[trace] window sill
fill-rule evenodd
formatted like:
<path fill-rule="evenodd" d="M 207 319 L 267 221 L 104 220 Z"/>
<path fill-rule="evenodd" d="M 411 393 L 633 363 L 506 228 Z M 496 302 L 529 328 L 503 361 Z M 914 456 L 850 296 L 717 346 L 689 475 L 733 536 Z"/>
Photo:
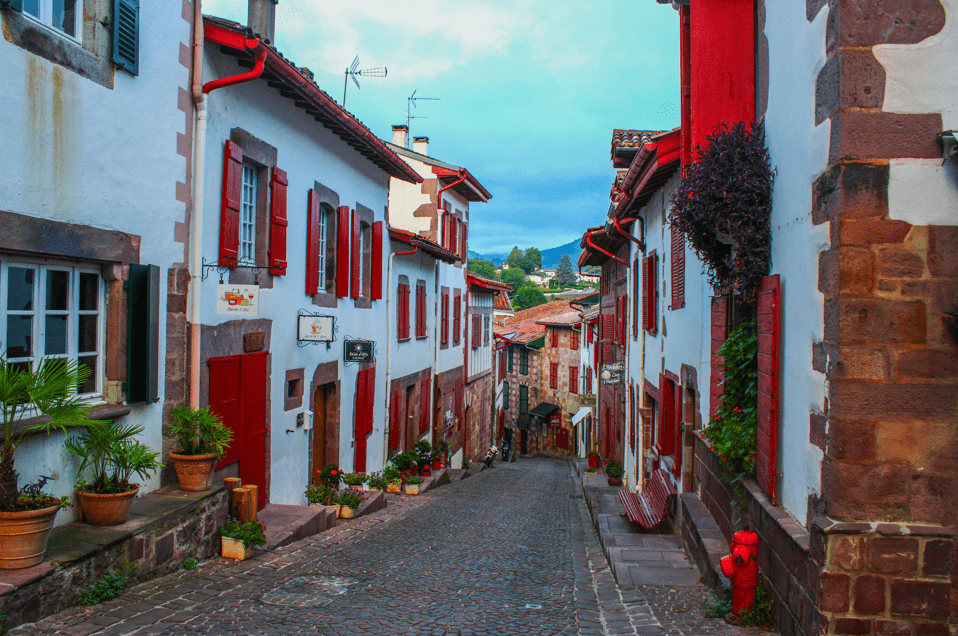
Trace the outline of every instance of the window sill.
<path fill-rule="evenodd" d="M 337 308 L 337 296 L 333 293 L 319 293 L 311 296 L 313 306 L 316 306 L 326 308 Z"/>
<path fill-rule="evenodd" d="M 105 420 L 114 421 L 128 414 L 132 411 L 132 406 L 128 405 L 107 404 L 103 403 L 92 408 L 88 415 L 89 419 L 94 420 Z M 36 424 L 42 424 L 50 421 L 49 415 L 40 417 L 23 420 L 15 427 L 15 435 L 28 428 Z M 35 430 L 26 432 L 25 438 L 28 438 L 47 434 L 42 430 Z M 68 429 L 82 428 L 80 426 L 67 426 Z M 0 431 L 0 440 L 3 439 L 2 431 Z"/>
<path fill-rule="evenodd" d="M 368 309 L 372 308 L 372 300 L 369 298 L 362 297 L 354 299 L 354 307 L 360 309 Z"/>

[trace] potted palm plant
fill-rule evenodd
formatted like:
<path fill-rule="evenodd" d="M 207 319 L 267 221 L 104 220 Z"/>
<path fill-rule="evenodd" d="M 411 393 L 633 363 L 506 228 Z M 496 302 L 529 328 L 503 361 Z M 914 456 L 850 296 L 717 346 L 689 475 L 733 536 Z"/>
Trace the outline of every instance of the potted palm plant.
<path fill-rule="evenodd" d="M 211 412 L 209 406 L 199 409 L 183 406 L 170 411 L 169 433 L 177 439 L 180 446 L 177 450 L 170 453 L 179 482 L 180 488 L 185 491 L 204 491 L 210 488 L 214 466 L 229 445 L 233 432 L 224 424 L 219 416 Z"/>
<path fill-rule="evenodd" d="M 89 376 L 89 370 L 74 360 L 50 359 L 42 360 L 33 367 L 11 364 L 0 357 L 0 409 L 2 413 L 3 441 L 0 450 L 0 569 L 17 569 L 30 567 L 41 562 L 56 514 L 63 505 L 68 505 L 66 498 L 58 498 L 41 491 L 46 479 L 20 489 L 13 459 L 17 449 L 29 433 L 40 432 L 48 434 L 57 429 L 66 434 L 68 426 L 84 426 L 91 423 L 87 416 L 89 409 L 77 395 L 77 389 Z"/>
<path fill-rule="evenodd" d="M 78 476 L 88 467 L 92 469 L 92 481 L 88 482 L 81 480 L 77 487 L 77 495 L 84 519 L 92 525 L 99 526 L 119 525 L 126 522 L 132 503 L 138 492 L 140 485 L 129 482 L 134 474 L 146 481 L 161 465 L 158 461 L 159 454 L 134 438 L 143 432 L 143 426 L 127 425 L 114 421 L 88 427 L 79 435 L 69 438 L 66 442 L 66 449 L 81 458 L 81 463 L 77 470 Z"/>

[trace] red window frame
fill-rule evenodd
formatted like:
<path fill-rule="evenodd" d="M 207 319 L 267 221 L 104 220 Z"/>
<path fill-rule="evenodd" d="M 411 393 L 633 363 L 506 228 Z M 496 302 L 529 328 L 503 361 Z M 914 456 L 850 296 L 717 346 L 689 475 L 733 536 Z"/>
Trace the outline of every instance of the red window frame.
<path fill-rule="evenodd" d="M 402 341 L 410 339 L 410 308 L 409 304 L 410 294 L 410 286 L 406 283 L 399 283 L 397 291 L 397 340 Z"/>
<path fill-rule="evenodd" d="M 426 302 L 426 287 L 424 281 L 418 281 L 416 289 L 416 338 L 423 338 L 427 337 Z"/>
<path fill-rule="evenodd" d="M 558 363 L 552 362 L 550 365 L 550 388 L 554 390 L 558 388 Z"/>
<path fill-rule="evenodd" d="M 559 333 L 557 328 L 551 328 L 551 346 L 554 348 L 558 348 L 559 344 Z"/>
<path fill-rule="evenodd" d="M 448 292 L 442 292 L 441 297 L 441 313 L 440 340 L 441 344 L 448 344 L 449 306 L 449 297 Z"/>
<path fill-rule="evenodd" d="M 579 346 L 579 332 L 573 329 L 570 340 L 570 350 L 578 350 Z"/>
<path fill-rule="evenodd" d="M 461 310 L 462 312 L 462 299 L 460 290 L 455 290 L 454 294 L 453 309 L 453 345 L 458 345 L 461 339 L 462 319 Z"/>
<path fill-rule="evenodd" d="M 569 366 L 569 392 L 574 394 L 578 393 L 578 366 Z"/>

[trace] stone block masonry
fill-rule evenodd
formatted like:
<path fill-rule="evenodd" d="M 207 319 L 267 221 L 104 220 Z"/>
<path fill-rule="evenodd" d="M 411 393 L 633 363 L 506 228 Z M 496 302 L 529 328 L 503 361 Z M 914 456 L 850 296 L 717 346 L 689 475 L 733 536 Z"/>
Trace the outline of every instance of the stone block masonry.
<path fill-rule="evenodd" d="M 920 635 L 949 634 L 949 619 L 951 598 L 950 572 L 954 531 L 940 526 L 891 523 L 840 523 L 820 518 L 814 523 L 820 534 L 826 554 L 826 562 L 821 578 L 821 609 L 824 623 L 832 634 Z"/>
<path fill-rule="evenodd" d="M 112 527 L 94 527 L 79 522 L 58 527 L 53 530 L 44 561 L 35 567 L 22 570 L 0 570 L 0 613 L 6 617 L 6 627 L 32 622 L 75 605 L 80 595 L 110 571 L 126 575 L 131 584 L 176 572 L 187 557 L 206 559 L 218 553 L 220 541 L 216 530 L 225 522 L 227 505 L 225 489 L 219 488 L 200 493 L 188 493 L 174 488 L 155 492 L 136 499 L 128 523 Z"/>

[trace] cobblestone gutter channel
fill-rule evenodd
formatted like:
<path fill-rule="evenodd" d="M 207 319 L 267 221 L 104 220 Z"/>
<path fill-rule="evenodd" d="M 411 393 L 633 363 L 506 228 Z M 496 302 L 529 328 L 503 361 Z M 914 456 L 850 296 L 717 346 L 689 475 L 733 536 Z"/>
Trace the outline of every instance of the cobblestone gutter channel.
<path fill-rule="evenodd" d="M 667 607 L 657 608 L 641 590 L 617 590 L 567 462 L 543 459 L 501 464 L 477 476 L 421 496 L 395 499 L 382 511 L 242 563 L 214 559 L 189 572 L 183 571 L 139 586 L 117 600 L 90 608 L 75 608 L 11 633 L 81 636 L 92 634 L 149 634 L 418 635 L 455 636 L 741 633 L 712 629 L 728 627 L 690 610 L 662 619 L 659 609 L 668 613 L 675 607 L 665 591 Z"/>

